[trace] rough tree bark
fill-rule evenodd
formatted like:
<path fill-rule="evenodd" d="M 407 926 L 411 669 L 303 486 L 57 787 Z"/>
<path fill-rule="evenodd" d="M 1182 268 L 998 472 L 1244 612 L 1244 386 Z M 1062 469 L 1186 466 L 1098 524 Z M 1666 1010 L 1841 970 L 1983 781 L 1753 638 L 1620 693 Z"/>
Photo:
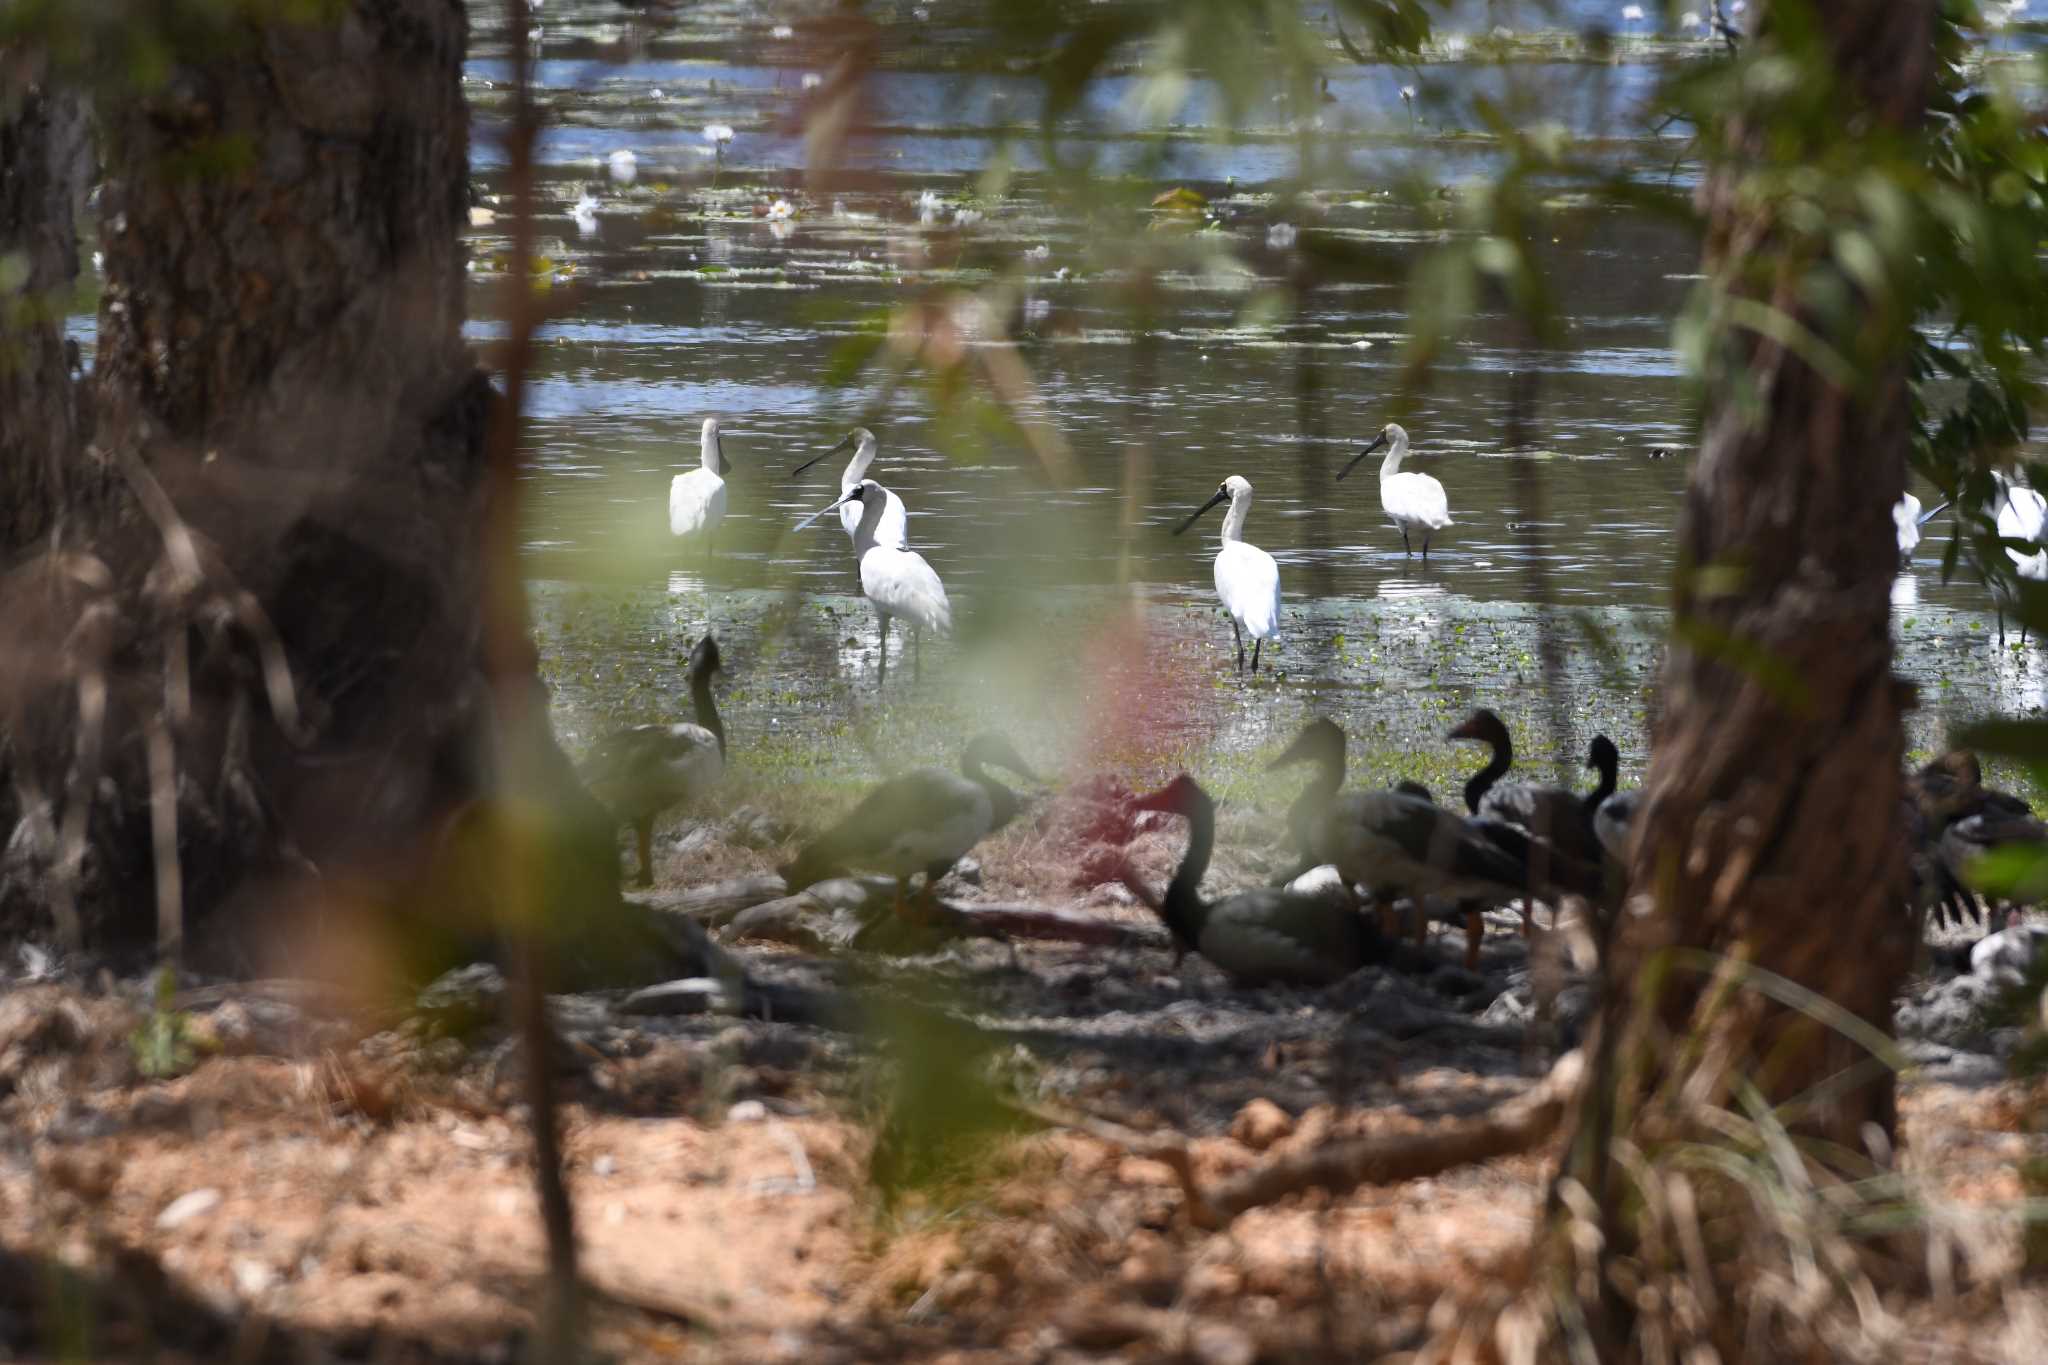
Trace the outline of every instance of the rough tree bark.
<path fill-rule="evenodd" d="M 39 53 L 0 50 L 0 563 L 50 534 L 66 501 L 76 497 L 78 414 L 63 328 L 72 283 L 78 272 L 76 214 L 89 161 L 85 106 L 76 96 L 50 86 Z"/>
<path fill-rule="evenodd" d="M 1892 999 L 1912 956 L 1911 924 L 1902 909 L 1901 692 L 1892 675 L 1888 592 L 1897 564 L 1888 508 L 1902 491 L 1910 431 L 1904 359 L 1910 304 L 1863 298 L 1850 333 L 1809 306 L 1802 281 L 1835 265 L 1776 219 L 1769 201 L 1743 193 L 1746 154 L 1764 155 L 1763 129 L 1736 128 L 1737 156 L 1713 171 L 1701 193 L 1709 220 L 1704 269 L 1735 298 L 1762 302 L 1845 354 L 1879 357 L 1849 390 L 1760 330 L 1736 330 L 1729 366 L 1710 382 L 1703 447 L 1682 514 L 1674 639 L 1630 881 L 1654 908 L 1622 916 L 1612 947 L 1600 1037 L 1616 1049 L 1610 1083 L 1589 1095 L 1562 1170 L 1594 1192 L 1609 1219 L 1610 1255 L 1631 1250 L 1617 1192 L 1624 1180 L 1605 1140 L 1608 1125 L 1646 1152 L 1684 1121 L 1677 1107 L 1645 1104 L 1653 1089 L 1717 1104 L 1743 1079 L 1777 1102 L 1866 1064 L 1865 1071 L 1786 1117 L 1794 1130 L 1856 1154 L 1868 1149 L 1866 1125 L 1894 1132 L 1894 1079 L 1859 1044 L 1752 989 L 1718 993 L 1714 979 L 1689 964 L 1658 963 L 1664 949 L 1697 949 L 1733 969 L 1747 963 L 1799 983 L 1888 1034 Z M 1842 140 L 1893 138 L 1916 125 L 1930 91 L 1934 59 L 1931 0 L 1836 0 L 1811 7 L 1836 78 L 1841 117 L 1827 132 L 1839 157 Z M 1757 42 L 1773 42 L 1768 9 Z"/>
<path fill-rule="evenodd" d="M 488 586 L 486 432 L 496 397 L 463 339 L 469 122 L 460 84 L 467 23 L 460 0 L 352 0 L 297 16 L 249 13 L 172 56 L 169 79 L 153 89 L 100 88 L 96 102 L 104 165 L 98 209 L 105 278 L 87 432 L 41 431 L 31 449 L 12 420 L 0 430 L 0 493 L 34 486 L 110 569 L 120 624 L 107 651 L 106 783 L 90 794 L 92 838 L 78 878 L 87 939 L 97 945 L 148 943 L 152 906 L 181 900 L 188 916 L 230 927 L 213 944 L 236 947 L 243 911 L 275 923 L 293 903 L 375 905 L 418 923 L 474 914 L 454 935 L 471 947 L 487 933 L 494 840 L 532 835 L 532 821 L 504 810 L 555 807 L 536 903 L 618 904 L 609 823 L 580 790 L 548 735 L 544 703 L 508 719 L 482 658 Z M 0 696 L 56 736 L 4 735 L 0 766 L 44 768 L 28 790 L 62 791 L 72 765 L 73 675 L 58 668 L 35 705 Z M 30 228 L 66 281 L 71 235 L 50 186 L 10 173 L 0 203 L 0 244 Z M 523 753 L 539 753 L 551 791 L 502 792 L 507 730 Z M 33 100 L 0 122 L 5 147 L 50 143 L 49 117 Z M 20 653 L 67 659 L 61 614 L 48 611 L 52 639 L 13 641 Z M 47 533 L 49 516 L 8 529 L 11 550 Z M 37 375 L 48 374 L 49 335 L 36 334 Z"/>

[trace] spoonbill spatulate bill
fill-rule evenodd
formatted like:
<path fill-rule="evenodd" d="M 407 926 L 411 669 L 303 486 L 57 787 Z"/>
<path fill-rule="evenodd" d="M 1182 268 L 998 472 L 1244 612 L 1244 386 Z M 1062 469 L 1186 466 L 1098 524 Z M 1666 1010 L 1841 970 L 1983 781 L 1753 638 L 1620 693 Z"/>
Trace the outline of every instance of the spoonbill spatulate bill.
<path fill-rule="evenodd" d="M 915 676 L 921 676 L 921 635 L 927 629 L 944 635 L 952 629 L 950 606 L 943 584 L 928 562 L 918 553 L 879 543 L 876 536 L 888 511 L 889 492 L 873 479 L 863 479 L 831 504 L 797 524 L 800 531 L 836 508 L 857 504 L 861 515 L 854 535 L 863 591 L 878 614 L 880 640 L 878 686 L 885 684 L 890 620 L 900 618 L 910 626 L 913 639 Z"/>
<path fill-rule="evenodd" d="M 705 418 L 700 437 L 700 468 L 673 477 L 669 499 L 669 521 L 671 533 L 678 537 L 702 537 L 708 554 L 714 553 L 716 533 L 725 518 L 727 499 L 724 476 L 731 471 L 731 464 L 723 457 L 719 423 L 716 418 Z"/>
<path fill-rule="evenodd" d="M 866 428 L 857 428 L 828 450 L 792 470 L 790 477 L 794 477 L 852 445 L 855 453 L 841 474 L 840 487 L 842 495 L 848 493 L 864 479 L 878 452 L 878 444 L 873 434 Z M 884 488 L 884 510 L 876 529 L 875 540 L 879 545 L 900 550 L 907 549 L 907 509 L 896 493 Z M 864 507 L 857 503 L 842 503 L 839 508 L 840 521 L 849 537 L 857 540 Z"/>
<path fill-rule="evenodd" d="M 1948 501 L 1944 501 L 1929 509 L 1923 510 L 1920 500 L 1913 493 L 1904 493 L 1893 507 L 1892 514 L 1899 553 L 1903 559 L 1911 556 L 1922 538 L 1922 528 L 1950 505 Z"/>
<path fill-rule="evenodd" d="M 687 671 L 695 708 L 696 723 L 650 724 L 632 727 L 600 738 L 580 765 L 579 774 L 593 796 L 620 820 L 634 826 L 638 859 L 637 878 L 641 885 L 652 883 L 651 832 L 655 819 L 667 808 L 692 800 L 709 790 L 723 774 L 727 742 L 710 683 L 723 664 L 715 639 L 708 634 L 692 648 Z"/>
<path fill-rule="evenodd" d="M 906 912 L 910 880 L 922 871 L 926 877 L 920 895 L 928 902 L 938 881 L 981 839 L 1005 826 L 1021 809 L 1021 798 L 986 772 L 985 765 L 995 765 L 1033 782 L 1039 780 L 1004 735 L 989 733 L 976 738 L 965 749 L 958 773 L 936 768 L 919 769 L 888 779 L 870 791 L 846 817 L 806 845 L 782 873 L 791 893 L 852 869 L 881 873 L 897 880 L 897 913 Z"/>
<path fill-rule="evenodd" d="M 1253 640 L 1252 671 L 1257 673 L 1263 640 L 1277 635 L 1281 596 L 1278 566 L 1271 554 L 1243 540 L 1243 531 L 1252 497 L 1252 485 L 1240 476 L 1232 475 L 1221 483 L 1216 494 L 1175 528 L 1176 536 L 1188 530 L 1206 511 L 1224 502 L 1230 503 L 1221 532 L 1222 542 L 1214 562 L 1214 582 L 1219 599 L 1231 617 L 1236 644 L 1236 669 L 1242 673 L 1245 664 L 1243 642 L 1248 633 Z"/>
<path fill-rule="evenodd" d="M 1181 949 L 1198 953 L 1241 984 L 1328 985 L 1367 965 L 1388 962 L 1393 945 L 1349 905 L 1274 888 L 1256 888 L 1206 903 L 1197 890 L 1214 851 L 1215 803 L 1193 779 L 1183 773 L 1161 791 L 1136 799 L 1131 809 L 1177 814 L 1190 821 L 1189 845 L 1157 911 Z"/>
<path fill-rule="evenodd" d="M 1383 445 L 1390 446 L 1381 466 L 1379 482 L 1382 505 L 1389 520 L 1402 534 L 1405 552 L 1412 554 L 1411 532 L 1422 537 L 1422 554 L 1426 560 L 1433 534 L 1453 524 L 1443 486 L 1436 478 L 1422 473 L 1400 471 L 1399 467 L 1409 448 L 1409 436 L 1399 424 L 1388 424 L 1336 477 L 1340 482 L 1365 458 Z"/>

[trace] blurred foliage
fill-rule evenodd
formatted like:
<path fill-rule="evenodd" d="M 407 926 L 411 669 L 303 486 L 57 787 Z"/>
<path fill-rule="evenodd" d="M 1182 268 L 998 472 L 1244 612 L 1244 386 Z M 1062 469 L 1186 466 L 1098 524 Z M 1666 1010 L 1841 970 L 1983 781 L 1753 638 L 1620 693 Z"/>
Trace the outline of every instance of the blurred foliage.
<path fill-rule="evenodd" d="M 176 1008 L 177 973 L 166 966 L 157 972 L 152 1011 L 130 1037 L 130 1045 L 139 1073 L 152 1080 L 166 1080 L 185 1074 L 197 1064 L 198 1052 L 187 1015 Z"/>
<path fill-rule="evenodd" d="M 13 0 L 0 7 L 0 47 L 22 43 L 37 46 L 55 69 L 74 80 L 116 96 L 148 95 L 164 87 L 180 61 L 236 49 L 254 42 L 258 24 L 272 22 L 305 24 L 333 22 L 348 10 L 345 0 Z"/>

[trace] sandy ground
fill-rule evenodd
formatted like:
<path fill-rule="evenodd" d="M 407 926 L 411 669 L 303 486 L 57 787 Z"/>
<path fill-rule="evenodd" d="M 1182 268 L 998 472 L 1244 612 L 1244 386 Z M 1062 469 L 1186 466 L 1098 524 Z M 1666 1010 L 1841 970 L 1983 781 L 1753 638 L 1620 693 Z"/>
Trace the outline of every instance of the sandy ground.
<path fill-rule="evenodd" d="M 1455 1340 L 1461 1313 L 1514 1290 L 1556 1151 L 1547 1149 L 1339 1198 L 1299 1195 L 1214 1233 L 1190 1227 L 1172 1170 L 1076 1130 L 981 1131 L 904 1177 L 904 1125 L 974 1106 L 970 1085 L 952 1093 L 946 1039 L 897 1034 L 861 1042 L 796 1025 L 624 1015 L 615 993 L 559 999 L 568 1165 L 598 1349 L 615 1360 L 769 1361 L 1416 1360 L 1429 1343 Z M 20 1358 L 482 1360 L 521 1359 L 543 1260 L 517 1058 L 494 1021 L 470 1033 L 350 1014 L 303 986 L 234 982 L 200 994 L 188 1015 L 196 1066 L 171 1080 L 141 1076 L 131 1036 L 146 1014 L 142 983 L 74 979 L 7 985 L 0 1008 L 0 1257 L 52 1257 L 86 1276 L 84 1296 L 26 1276 L 0 1288 L 0 1344 Z M 1200 960 L 1061 944 L 971 945 L 874 968 L 878 994 L 955 1005 L 997 1043 L 970 1068 L 1004 1075 L 1010 1095 L 1184 1138 L 1205 1183 L 1329 1136 L 1403 1131 L 1483 1110 L 1530 1087 L 1551 1054 L 1490 1002 L 1528 973 L 1522 939 L 1505 917 L 1494 924 L 1481 973 L 1464 973 L 1455 935 L 1439 940 L 1442 969 L 1420 977 L 1367 971 L 1326 992 L 1236 989 Z M 1906 1163 L 1932 1235 L 1928 1279 L 1888 1297 L 1865 1359 L 2018 1361 L 2048 1359 L 2048 1297 L 2022 1270 L 2021 1163 L 2048 1155 L 2043 1092 L 1978 1070 L 1971 1086 L 1911 1081 L 1902 1093 Z M 983 849 L 987 884 L 962 898 L 1007 899 L 1096 875 L 1038 849 L 1073 846 L 1055 811 Z M 777 853 L 709 842 L 686 825 L 664 840 L 663 876 L 675 883 L 767 865 Z M 880 1056 L 936 1081 L 937 1109 L 886 1105 Z M 1079 911 L 1137 925 L 1148 913 L 1102 885 L 1063 893 Z M 1132 853 L 1142 875 L 1163 882 L 1180 836 L 1142 831 Z M 133 1265 L 157 1266 L 182 1312 L 143 1311 Z M 803 965 L 787 948 L 741 947 L 763 971 Z M 1224 847 L 1256 847 L 1250 826 L 1230 830 Z"/>

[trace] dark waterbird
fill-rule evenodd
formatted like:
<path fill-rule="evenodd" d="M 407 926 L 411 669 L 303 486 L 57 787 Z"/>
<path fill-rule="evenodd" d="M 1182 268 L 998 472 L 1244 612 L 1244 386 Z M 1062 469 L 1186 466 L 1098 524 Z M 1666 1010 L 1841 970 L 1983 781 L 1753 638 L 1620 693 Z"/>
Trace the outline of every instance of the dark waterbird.
<path fill-rule="evenodd" d="M 1135 800 L 1133 809 L 1183 815 L 1190 824 L 1189 846 L 1157 912 L 1184 950 L 1197 952 L 1241 984 L 1330 985 L 1364 966 L 1389 962 L 1393 945 L 1354 910 L 1319 897 L 1293 894 L 1276 888 L 1256 888 L 1206 903 L 1197 890 L 1213 853 L 1215 804 L 1198 783 L 1184 773 L 1159 791 Z"/>
<path fill-rule="evenodd" d="M 687 673 L 697 718 L 695 723 L 640 725 L 604 736 L 593 746 L 578 769 L 583 782 L 597 800 L 635 829 L 638 858 L 637 879 L 642 886 L 652 882 L 651 832 L 654 821 L 664 810 L 702 795 L 722 776 L 726 751 L 725 733 L 712 691 L 711 680 L 723 665 L 715 639 L 707 634 L 691 650 Z"/>

